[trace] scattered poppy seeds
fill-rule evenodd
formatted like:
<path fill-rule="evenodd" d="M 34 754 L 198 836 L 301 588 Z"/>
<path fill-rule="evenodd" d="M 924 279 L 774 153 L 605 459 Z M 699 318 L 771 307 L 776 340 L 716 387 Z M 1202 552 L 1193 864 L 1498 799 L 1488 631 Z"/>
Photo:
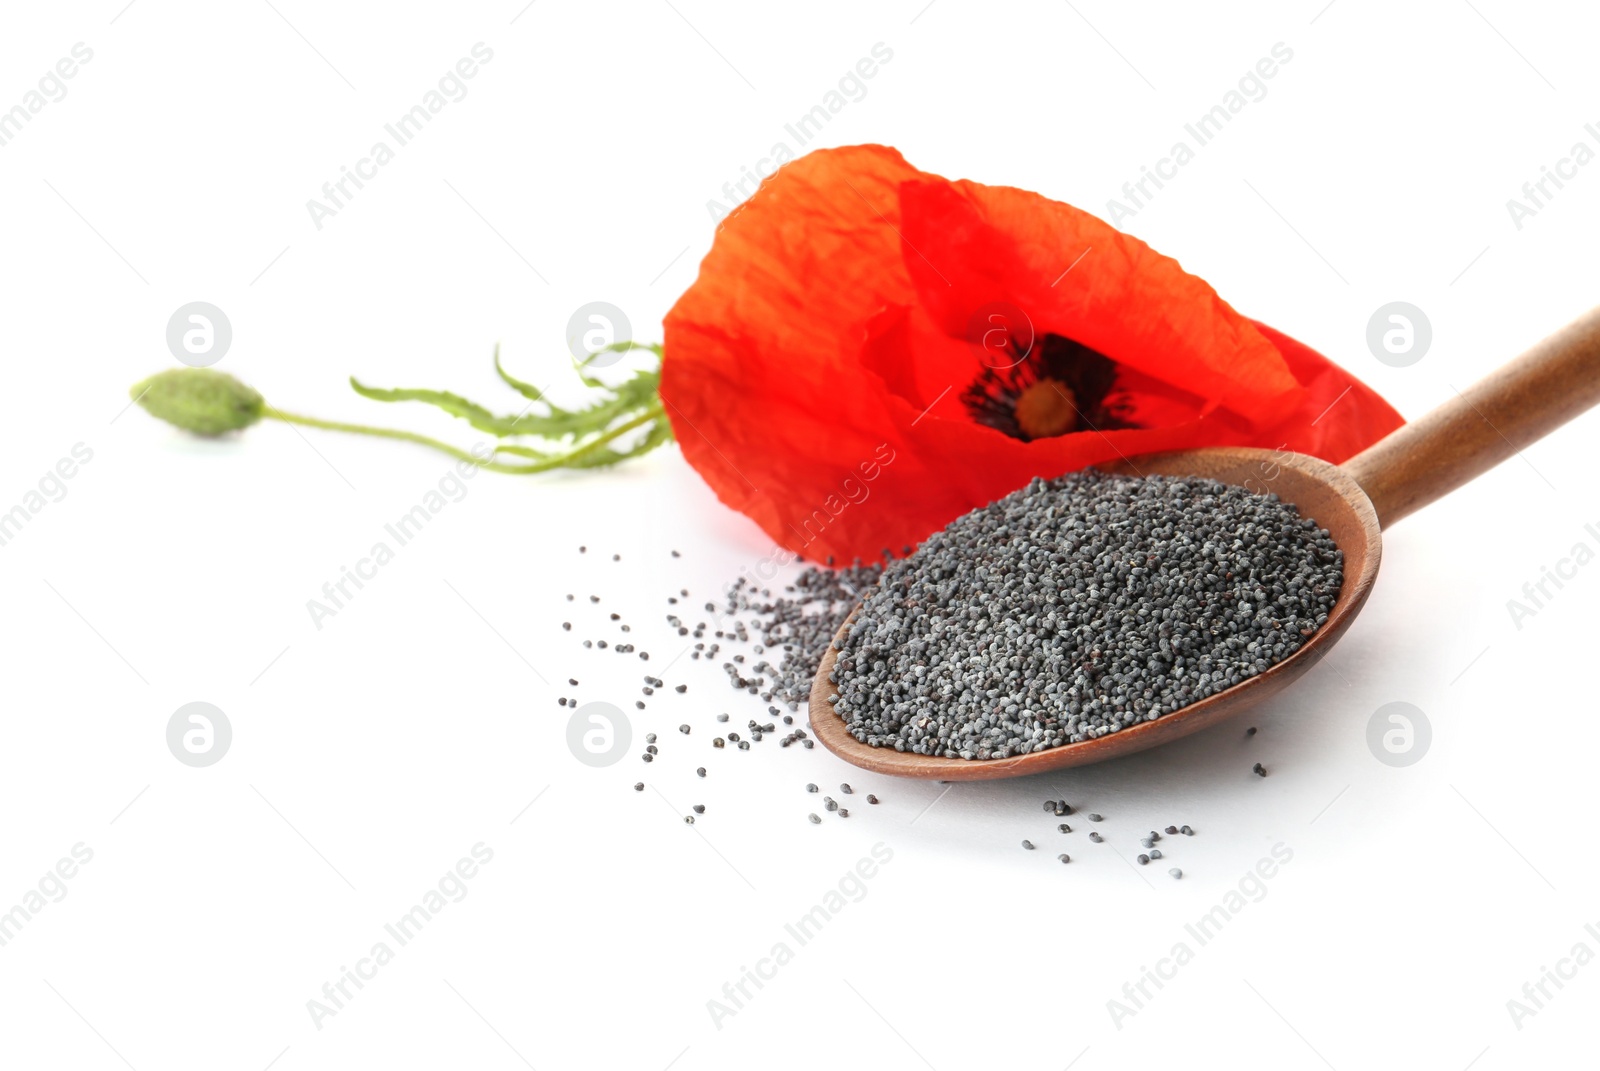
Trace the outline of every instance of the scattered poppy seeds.
<path fill-rule="evenodd" d="M 723 669 L 736 689 L 759 697 L 768 716 L 792 727 L 794 717 L 781 714 L 780 704 L 799 712 L 820 659 L 863 590 L 874 586 L 885 567 L 858 563 L 845 570 L 811 568 L 801 572 L 780 596 L 742 580 L 728 586 L 729 604 L 715 625 L 705 622 L 691 624 L 669 614 L 668 625 L 685 635 L 713 637 L 715 642 L 694 645 L 709 660 L 721 654 L 722 643 L 747 645 L 759 660 L 748 664 L 743 653 L 724 655 Z M 776 721 L 760 722 L 747 720 L 748 738 L 735 731 L 707 742 L 692 742 L 692 721 L 679 722 L 676 748 L 697 760 L 709 752 L 726 751 L 731 743 L 743 751 L 778 731 Z M 821 796 L 822 812 L 846 820 L 851 813 L 812 782 L 803 784 L 805 794 Z M 1075 813 L 1076 809 L 1064 799 L 1043 799 L 1043 812 L 1054 819 Z M 644 733 L 646 747 L 641 757 L 647 763 L 664 754 L 658 731 Z M 687 691 L 656 676 L 644 675 L 641 691 L 648 696 L 658 690 Z M 806 728 L 792 728 L 778 741 L 781 749 L 796 743 L 813 745 Z M 681 817 L 688 826 L 708 814 L 706 804 L 696 803 Z M 844 795 L 858 794 L 852 783 L 842 781 L 837 790 Z M 1162 835 L 1153 829 L 1143 839 L 1146 850 Z M 1167 833 L 1193 834 L 1190 826 L 1167 826 Z M 823 816 L 813 811 L 804 816 L 813 825 L 823 825 Z M 706 714 L 721 724 L 732 720 L 727 713 Z M 709 776 L 706 765 L 692 768 L 697 779 Z M 1058 822 L 1057 834 L 1072 834 L 1072 826 Z M 1099 813 L 1082 812 L 1092 823 L 1104 820 Z M 863 793 L 869 806 L 880 803 L 876 794 Z M 1025 850 L 1035 850 L 1035 838 L 1021 841 Z M 643 792 L 647 784 L 639 780 L 631 784 L 635 792 Z M 1160 850 L 1149 850 L 1147 861 L 1161 859 Z M 776 665 L 762 658 L 769 652 L 782 662 Z M 1070 862 L 1070 855 L 1060 852 L 1055 858 L 1061 863 Z M 1090 832 L 1090 841 L 1104 841 L 1098 832 Z M 893 567 L 894 557 L 885 551 L 885 560 Z M 576 688 L 577 678 L 568 678 L 567 684 Z"/>

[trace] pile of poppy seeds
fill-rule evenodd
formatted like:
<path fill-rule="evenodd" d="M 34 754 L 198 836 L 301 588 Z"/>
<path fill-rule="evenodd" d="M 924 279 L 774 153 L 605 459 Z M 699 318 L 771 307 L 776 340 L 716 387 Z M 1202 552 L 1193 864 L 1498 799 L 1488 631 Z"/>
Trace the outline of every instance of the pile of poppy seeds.
<path fill-rule="evenodd" d="M 1296 651 L 1328 619 L 1343 581 L 1343 555 L 1328 534 L 1279 499 L 1208 479 L 1114 475 L 1089 470 L 1031 484 L 954 521 L 906 558 L 888 563 L 841 640 L 833 675 L 835 712 L 862 744 L 916 754 L 973 760 L 1002 759 L 1097 738 L 1161 717 L 1259 674 Z"/>
<path fill-rule="evenodd" d="M 669 674 L 680 659 L 720 662 L 730 686 L 762 704 L 766 720 L 747 719 L 745 733 L 720 729 L 731 715 L 716 713 L 717 735 L 696 734 L 688 721 L 675 726 L 698 779 L 708 778 L 707 757 L 749 751 L 771 737 L 778 748 L 813 749 L 806 711 L 818 666 L 852 612 L 856 617 L 836 646 L 834 710 L 858 740 L 872 746 L 974 760 L 1009 757 L 1102 736 L 1173 711 L 1255 675 L 1292 653 L 1326 621 L 1342 584 L 1342 555 L 1327 534 L 1280 500 L 1208 480 L 1113 476 L 1092 470 L 1030 485 L 956 521 L 918 548 L 841 568 L 806 567 L 777 593 L 744 574 L 726 587 L 724 603 L 704 602 L 705 620 L 691 621 L 687 588 L 666 596 L 668 646 L 688 643 L 660 672 Z M 633 643 L 632 626 L 590 594 L 591 612 L 628 640 L 584 639 L 581 646 L 649 662 L 650 653 Z M 660 692 L 686 693 L 689 685 L 642 672 L 637 712 Z M 1161 832 L 1140 836 L 1139 865 L 1162 860 Z M 653 764 L 666 745 L 651 731 L 640 759 Z M 1044 811 L 1056 819 L 1075 813 L 1066 800 L 1045 800 Z M 851 809 L 824 795 L 819 811 L 843 819 Z M 707 808 L 696 802 L 682 819 L 692 826 Z M 1167 825 L 1165 835 L 1194 835 L 1190 826 Z M 577 696 L 562 696 L 560 706 L 578 708 Z M 811 810 L 803 819 L 821 825 L 823 817 Z M 1073 833 L 1063 821 L 1055 835 Z"/>

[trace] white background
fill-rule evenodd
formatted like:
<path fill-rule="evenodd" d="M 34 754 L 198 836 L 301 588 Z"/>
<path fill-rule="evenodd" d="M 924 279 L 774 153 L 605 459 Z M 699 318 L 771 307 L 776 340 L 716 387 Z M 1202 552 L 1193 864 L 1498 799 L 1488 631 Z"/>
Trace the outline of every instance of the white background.
<path fill-rule="evenodd" d="M 264 424 L 229 442 L 196 442 L 126 406 L 128 384 L 174 364 L 163 335 L 174 308 L 201 299 L 225 309 L 236 337 L 222 365 L 286 409 L 473 438 L 446 417 L 356 399 L 343 379 L 455 389 L 511 409 L 488 364 L 496 340 L 525 379 L 558 378 L 567 316 L 586 300 L 614 301 L 648 340 L 712 240 L 707 201 L 759 159 L 879 41 L 894 55 L 818 143 L 890 142 L 927 171 L 1037 190 L 1098 212 L 1280 40 L 1294 52 L 1268 89 L 1124 228 L 1180 259 L 1237 306 L 1337 358 L 1415 417 L 1593 303 L 1600 166 L 1590 166 L 1518 230 L 1505 204 L 1598 122 L 1592 9 L 1501 0 L 1234 4 L 711 2 L 324 5 L 112 0 L 11 10 L 0 43 L 0 105 L 10 107 L 80 40 L 95 57 L 0 153 L 4 213 L 0 510 L 14 506 L 79 441 L 94 457 L 0 554 L 5 680 L 0 910 L 20 900 L 79 841 L 94 857 L 0 952 L 0 1066 L 80 1068 L 688 1068 L 1571 1067 L 1587 1064 L 1600 966 L 1586 966 L 1519 1028 L 1506 1005 L 1600 924 L 1592 850 L 1595 644 L 1600 566 L 1588 566 L 1518 630 L 1505 605 L 1600 523 L 1592 472 L 1600 419 L 1586 417 L 1390 533 L 1376 593 L 1336 653 L 1260 717 L 1253 740 L 1234 726 L 1105 766 L 1027 782 L 942 786 L 862 776 L 820 750 L 711 751 L 717 711 L 738 727 L 765 708 L 689 657 L 661 620 L 679 587 L 695 608 L 769 549 L 753 525 L 721 508 L 673 449 L 616 472 L 544 479 L 481 476 L 338 615 L 314 628 L 305 605 L 439 481 L 449 463 L 421 449 Z M 304 207 L 481 40 L 495 52 L 468 89 L 321 231 Z M 319 1030 L 306 1007 L 479 841 L 495 854 L 453 902 Z M 568 753 L 559 695 L 626 705 L 636 734 L 661 731 L 661 760 L 590 769 Z M 1413 368 L 1385 368 L 1366 351 L 1366 319 L 1391 300 L 1415 302 L 1433 320 L 1433 349 Z M 1376 761 L 1364 738 L 1373 710 L 1399 699 L 1425 710 L 1435 736 L 1423 761 L 1399 770 Z M 166 750 L 167 719 L 195 699 L 225 710 L 235 739 L 217 766 L 190 769 Z M 804 948 L 784 932 L 881 841 L 893 860 Z M 1185 932 L 1280 842 L 1294 857 L 1204 948 Z M 784 940 L 795 956 L 733 1016 L 715 1022 L 706 1004 Z M 1182 940 L 1195 956 L 1129 1018 L 1107 1007 Z M 1105 845 L 1058 833 L 1039 801 L 1056 796 L 1105 815 Z M 804 783 L 856 785 L 852 818 L 810 826 Z M 1163 865 L 1135 869 L 1136 835 L 1171 822 L 1194 825 Z M 576 646 L 610 631 L 606 612 L 624 613 L 650 665 Z M 645 669 L 691 687 L 632 708 Z"/>

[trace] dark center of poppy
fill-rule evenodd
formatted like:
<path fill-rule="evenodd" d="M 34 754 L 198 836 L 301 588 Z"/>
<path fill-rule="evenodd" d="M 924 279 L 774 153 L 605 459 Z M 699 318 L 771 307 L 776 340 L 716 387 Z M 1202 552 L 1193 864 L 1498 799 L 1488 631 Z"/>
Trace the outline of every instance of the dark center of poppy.
<path fill-rule="evenodd" d="M 1047 334 L 1039 337 L 1028 351 L 1015 353 L 1016 363 L 1002 369 L 985 365 L 963 391 L 961 399 L 975 421 L 1026 442 L 1086 430 L 1104 431 L 1137 427 L 1128 418 L 1130 405 L 1125 393 L 1119 388 L 1117 363 L 1087 346 L 1060 335 Z"/>
<path fill-rule="evenodd" d="M 1015 420 L 1019 428 L 1029 440 L 1065 434 L 1076 429 L 1078 421 L 1075 400 L 1069 387 L 1054 379 L 1044 378 L 1025 388 L 1017 399 L 1014 409 Z"/>

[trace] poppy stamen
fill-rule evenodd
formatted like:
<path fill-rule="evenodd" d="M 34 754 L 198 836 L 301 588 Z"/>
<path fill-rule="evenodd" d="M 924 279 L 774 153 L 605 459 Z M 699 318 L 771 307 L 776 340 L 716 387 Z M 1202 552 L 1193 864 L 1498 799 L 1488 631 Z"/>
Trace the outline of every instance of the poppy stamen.
<path fill-rule="evenodd" d="M 1065 434 L 1077 429 L 1078 419 L 1075 397 L 1069 387 L 1055 379 L 1043 378 L 1026 388 L 1018 398 L 1014 408 L 1014 414 L 1018 427 L 1030 440 Z"/>
<path fill-rule="evenodd" d="M 962 401 L 975 421 L 1027 442 L 1087 430 L 1125 429 L 1138 426 L 1128 420 L 1129 402 L 1118 386 L 1117 364 L 1093 349 L 1063 336 L 1046 334 L 1040 339 L 1009 368 L 985 367 L 963 392 Z"/>

